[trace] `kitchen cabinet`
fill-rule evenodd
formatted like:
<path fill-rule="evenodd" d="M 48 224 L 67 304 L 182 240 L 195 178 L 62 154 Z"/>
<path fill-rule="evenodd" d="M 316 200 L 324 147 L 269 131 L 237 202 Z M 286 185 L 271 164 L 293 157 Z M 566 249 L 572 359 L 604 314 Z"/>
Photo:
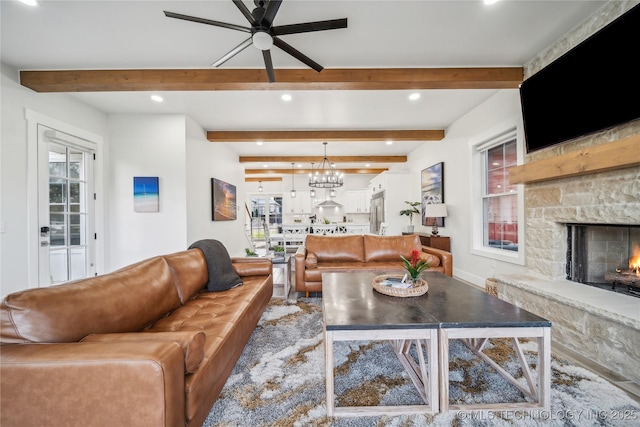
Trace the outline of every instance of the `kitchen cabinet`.
<path fill-rule="evenodd" d="M 311 214 L 313 210 L 312 201 L 310 195 L 310 191 L 306 190 L 296 190 L 296 197 L 293 199 L 288 191 L 283 198 L 284 206 L 284 213 L 291 214 Z"/>
<path fill-rule="evenodd" d="M 345 213 L 369 213 L 370 209 L 370 193 L 368 189 L 355 189 L 353 190 L 347 190 L 346 194 Z"/>

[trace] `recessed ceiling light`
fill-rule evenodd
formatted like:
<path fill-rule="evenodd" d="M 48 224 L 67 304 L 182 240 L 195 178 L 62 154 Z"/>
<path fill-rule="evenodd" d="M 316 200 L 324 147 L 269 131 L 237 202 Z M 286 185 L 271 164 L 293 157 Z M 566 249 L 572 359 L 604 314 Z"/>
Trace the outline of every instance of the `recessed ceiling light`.
<path fill-rule="evenodd" d="M 290 101 L 292 100 L 292 96 L 289 94 L 283 94 L 281 97 L 282 100 L 286 101 Z"/>
<path fill-rule="evenodd" d="M 257 141 L 256 144 L 257 145 L 261 146 L 262 144 L 263 146 L 263 142 L 261 141 Z"/>
<path fill-rule="evenodd" d="M 297 164 L 297 167 L 300 168 L 303 166 L 301 164 Z"/>
<path fill-rule="evenodd" d="M 393 145 L 393 141 L 391 140 L 387 140 L 386 143 L 386 145 Z"/>
<path fill-rule="evenodd" d="M 421 97 L 420 93 L 413 93 L 409 95 L 409 99 L 413 101 L 417 100 Z"/>
<path fill-rule="evenodd" d="M 263 168 L 267 168 L 268 166 L 269 165 L 265 164 L 264 163 Z"/>
<path fill-rule="evenodd" d="M 364 165 L 366 166 L 364 167 L 368 167 L 372 166 L 368 163 Z"/>
<path fill-rule="evenodd" d="M 163 98 L 161 96 L 157 95 L 152 95 L 151 98 L 154 102 L 163 102 Z"/>
<path fill-rule="evenodd" d="M 21 2 L 26 5 L 31 6 L 37 6 L 38 4 L 37 0 L 18 0 Z"/>
<path fill-rule="evenodd" d="M 495 4 L 495 3 L 499 1 L 500 0 L 484 0 L 484 4 L 489 5 Z"/>

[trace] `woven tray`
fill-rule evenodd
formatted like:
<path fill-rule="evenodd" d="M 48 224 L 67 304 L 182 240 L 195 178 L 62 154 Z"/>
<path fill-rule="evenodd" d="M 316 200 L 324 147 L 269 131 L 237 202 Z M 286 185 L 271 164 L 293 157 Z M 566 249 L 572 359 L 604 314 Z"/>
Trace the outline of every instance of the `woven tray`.
<path fill-rule="evenodd" d="M 428 291 L 428 285 L 426 281 L 422 279 L 418 279 L 417 283 L 413 287 L 404 289 L 405 288 L 398 288 L 382 285 L 380 283 L 389 278 L 402 278 L 403 275 L 386 274 L 388 275 L 381 275 L 374 277 L 372 284 L 375 290 L 383 294 L 396 297 L 411 297 L 423 295 Z"/>

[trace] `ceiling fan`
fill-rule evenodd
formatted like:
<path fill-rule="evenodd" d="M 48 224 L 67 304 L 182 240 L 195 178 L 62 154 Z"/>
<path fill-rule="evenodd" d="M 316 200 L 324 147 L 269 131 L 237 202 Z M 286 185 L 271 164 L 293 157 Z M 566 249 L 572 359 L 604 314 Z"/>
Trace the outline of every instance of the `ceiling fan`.
<path fill-rule="evenodd" d="M 254 0 L 256 8 L 250 11 L 242 0 L 232 0 L 252 26 L 248 27 L 196 17 L 165 11 L 165 16 L 178 19 L 250 33 L 252 35 L 211 65 L 217 68 L 252 44 L 262 51 L 269 83 L 275 82 L 275 78 L 270 49 L 274 45 L 318 72 L 322 71 L 323 67 L 278 37 L 283 35 L 347 28 L 347 18 L 311 22 L 278 26 L 272 26 L 275 17 L 283 0 Z"/>

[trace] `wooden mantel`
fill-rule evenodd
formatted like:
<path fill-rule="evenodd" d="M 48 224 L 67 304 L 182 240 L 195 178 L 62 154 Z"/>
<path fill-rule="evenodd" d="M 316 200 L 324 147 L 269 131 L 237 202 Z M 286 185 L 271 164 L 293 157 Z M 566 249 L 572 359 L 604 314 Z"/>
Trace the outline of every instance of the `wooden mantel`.
<path fill-rule="evenodd" d="M 586 175 L 601 172 L 640 166 L 640 134 L 613 142 L 597 145 L 549 158 L 531 162 L 523 165 L 511 167 L 509 171 L 509 184 L 518 184 L 539 182 L 556 179 Z"/>

